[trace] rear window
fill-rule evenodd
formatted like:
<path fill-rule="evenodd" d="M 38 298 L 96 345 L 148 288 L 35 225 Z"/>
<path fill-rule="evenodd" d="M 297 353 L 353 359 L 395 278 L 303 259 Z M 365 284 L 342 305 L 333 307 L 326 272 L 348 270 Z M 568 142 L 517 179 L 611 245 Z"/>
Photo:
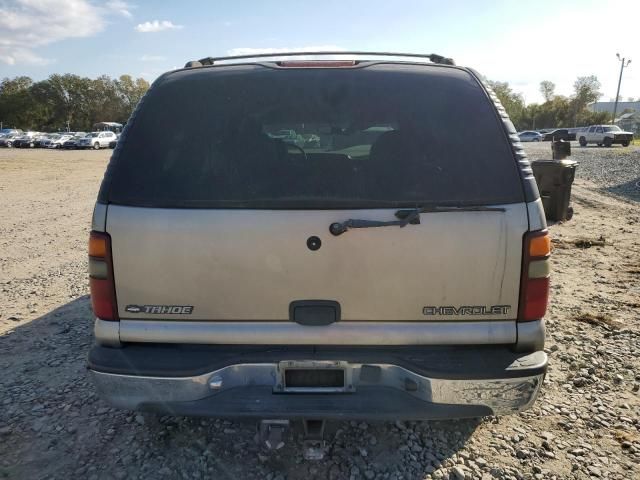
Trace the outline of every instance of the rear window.
<path fill-rule="evenodd" d="M 101 193 L 101 201 L 136 206 L 190 208 L 297 208 L 322 209 L 404 207 L 422 205 L 467 205 L 523 202 L 523 192 L 513 153 L 502 126 L 486 94 L 471 75 L 463 70 L 431 66 L 378 64 L 362 68 L 338 69 L 280 69 L 257 65 L 215 67 L 175 72 L 159 80 L 146 96 L 134 119 L 130 121 L 109 167 Z"/>

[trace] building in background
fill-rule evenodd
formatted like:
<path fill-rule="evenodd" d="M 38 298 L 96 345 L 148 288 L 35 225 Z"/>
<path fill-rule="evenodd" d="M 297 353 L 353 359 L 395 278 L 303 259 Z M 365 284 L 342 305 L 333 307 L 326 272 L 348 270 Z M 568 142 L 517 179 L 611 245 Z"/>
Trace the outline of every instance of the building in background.
<path fill-rule="evenodd" d="M 596 112 L 606 112 L 612 114 L 614 109 L 615 101 L 608 101 L 606 102 L 597 102 L 593 103 L 588 106 L 589 110 Z M 622 112 L 626 110 L 630 110 L 640 112 L 640 101 L 635 101 L 631 102 L 627 101 L 618 101 L 617 112 Z"/>

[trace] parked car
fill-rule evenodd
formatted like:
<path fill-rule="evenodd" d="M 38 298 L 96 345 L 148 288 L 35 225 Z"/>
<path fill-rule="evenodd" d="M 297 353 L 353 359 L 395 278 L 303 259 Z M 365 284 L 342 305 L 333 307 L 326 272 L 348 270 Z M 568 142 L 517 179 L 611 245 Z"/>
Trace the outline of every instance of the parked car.
<path fill-rule="evenodd" d="M 109 131 L 103 131 L 101 132 L 93 132 L 88 134 L 82 138 L 78 140 L 77 144 L 77 148 L 81 149 L 85 149 L 90 148 L 98 150 L 102 148 L 107 148 L 110 142 L 116 139 L 116 133 Z"/>
<path fill-rule="evenodd" d="M 38 142 L 38 146 L 42 148 L 48 148 L 51 144 L 51 142 L 61 137 L 59 133 L 50 133 L 46 135 Z"/>
<path fill-rule="evenodd" d="M 42 148 L 42 142 L 48 139 L 51 134 L 43 133 L 38 133 L 33 137 L 33 141 L 32 142 L 29 146 L 31 148 Z"/>
<path fill-rule="evenodd" d="M 377 58 L 330 69 L 317 61 L 287 62 L 293 69 L 260 58 L 250 67 L 223 63 L 174 71 L 157 78 L 127 125 L 127 140 L 114 151 L 95 206 L 89 243 L 89 272 L 96 340 L 88 356 L 88 368 L 100 396 L 115 407 L 181 415 L 278 419 L 309 418 L 437 419 L 507 414 L 530 408 L 539 393 L 545 375 L 544 318 L 548 298 L 550 242 L 541 201 L 527 159 L 516 155 L 515 129 L 481 77 L 468 68 L 432 63 L 384 61 Z M 325 148 L 311 152 L 280 148 L 282 140 L 264 133 L 305 123 L 305 132 L 361 142 L 361 130 L 384 122 L 398 127 L 371 137 L 364 157 L 353 158 L 331 147 L 335 142 L 328 137 Z M 459 128 L 459 111 L 474 112 L 465 117 L 465 128 Z"/>
<path fill-rule="evenodd" d="M 20 129 L 4 128 L 0 130 L 0 135 L 5 135 L 16 134 L 18 135 L 23 133 L 23 130 Z"/>
<path fill-rule="evenodd" d="M 13 141 L 13 147 L 18 148 L 33 148 L 35 145 L 35 139 L 40 135 L 39 132 L 30 131 L 24 133 L 18 137 Z"/>
<path fill-rule="evenodd" d="M 518 138 L 519 136 L 521 142 L 540 142 L 543 137 L 543 135 L 535 131 L 524 131 L 519 133 L 518 134 Z"/>
<path fill-rule="evenodd" d="M 620 144 L 626 148 L 633 140 L 633 132 L 624 131 L 616 125 L 591 125 L 586 131 L 580 132 L 579 140 L 580 146 L 585 146 L 590 143 L 594 143 L 600 146 L 610 147 L 614 144 Z"/>
<path fill-rule="evenodd" d="M 109 148 L 114 150 L 117 145 L 118 140 L 119 142 L 120 136 L 122 134 L 118 133 L 116 134 L 116 138 L 110 141 L 109 144 Z"/>
<path fill-rule="evenodd" d="M 57 134 L 52 134 L 46 139 L 41 142 L 41 146 L 45 148 L 49 148 L 56 149 L 62 148 L 64 143 L 69 140 L 73 138 L 73 133 L 55 133 Z"/>
<path fill-rule="evenodd" d="M 573 127 L 575 128 L 571 128 L 567 129 L 569 133 L 570 137 L 570 140 L 577 140 L 579 137 L 579 133 L 588 129 L 588 127 Z"/>
<path fill-rule="evenodd" d="M 13 143 L 17 138 L 21 137 L 22 134 L 11 133 L 1 138 L 0 139 L 0 147 L 6 147 L 10 148 L 13 147 Z"/>
<path fill-rule="evenodd" d="M 571 140 L 575 140 L 575 134 L 572 136 L 568 129 L 554 129 L 544 134 L 542 141 L 563 140 L 567 141 Z"/>
<path fill-rule="evenodd" d="M 34 147 L 37 148 L 44 148 L 44 147 L 43 143 L 48 142 L 52 135 L 55 135 L 51 133 L 42 133 L 35 137 L 34 142 Z"/>
<path fill-rule="evenodd" d="M 77 145 L 78 141 L 85 137 L 86 134 L 83 132 L 77 132 L 74 136 L 67 140 L 62 143 L 62 148 L 67 149 L 77 149 Z"/>

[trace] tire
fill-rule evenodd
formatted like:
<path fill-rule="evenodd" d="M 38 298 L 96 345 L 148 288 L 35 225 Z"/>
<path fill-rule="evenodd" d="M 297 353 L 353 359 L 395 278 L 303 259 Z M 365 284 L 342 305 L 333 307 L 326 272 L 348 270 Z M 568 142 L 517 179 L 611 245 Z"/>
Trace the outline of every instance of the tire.
<path fill-rule="evenodd" d="M 579 141 L 580 146 L 585 147 L 587 146 L 587 142 L 585 137 L 581 137 L 580 136 Z"/>
<path fill-rule="evenodd" d="M 35 148 L 35 144 L 32 142 L 30 143 L 29 144 L 29 148 Z"/>
<path fill-rule="evenodd" d="M 613 139 L 609 138 L 611 137 L 606 137 L 603 142 L 605 147 L 609 148 L 611 147 L 613 143 Z"/>
<path fill-rule="evenodd" d="M 8 147 L 6 148 L 11 148 L 13 147 L 13 143 L 11 141 L 7 141 L 6 146 Z"/>
<path fill-rule="evenodd" d="M 597 145 L 598 147 L 602 147 L 602 143 L 597 143 Z"/>
<path fill-rule="evenodd" d="M 630 144 L 630 142 L 628 141 L 624 141 L 623 143 L 622 141 L 622 146 L 624 147 L 628 147 Z"/>
<path fill-rule="evenodd" d="M 95 150 L 99 150 L 101 148 L 99 142 L 95 142 L 93 145 L 93 149 Z"/>
<path fill-rule="evenodd" d="M 540 139 L 539 138 L 535 138 L 534 140 L 533 138 L 533 142 L 540 142 Z"/>

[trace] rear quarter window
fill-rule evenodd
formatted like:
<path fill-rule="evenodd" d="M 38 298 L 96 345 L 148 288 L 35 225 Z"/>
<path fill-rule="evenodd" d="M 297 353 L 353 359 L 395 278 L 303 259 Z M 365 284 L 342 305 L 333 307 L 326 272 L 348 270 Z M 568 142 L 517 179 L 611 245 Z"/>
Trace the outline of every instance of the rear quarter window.
<path fill-rule="evenodd" d="M 480 84 L 463 69 L 424 65 L 375 64 L 362 68 L 336 69 L 283 69 L 257 65 L 226 66 L 179 71 L 164 76 L 155 83 L 124 132 L 110 164 L 100 194 L 100 201 L 133 206 L 180 208 L 296 208 L 323 209 L 395 207 L 423 205 L 464 205 L 524 202 L 522 186 L 511 146 L 494 108 Z"/>

